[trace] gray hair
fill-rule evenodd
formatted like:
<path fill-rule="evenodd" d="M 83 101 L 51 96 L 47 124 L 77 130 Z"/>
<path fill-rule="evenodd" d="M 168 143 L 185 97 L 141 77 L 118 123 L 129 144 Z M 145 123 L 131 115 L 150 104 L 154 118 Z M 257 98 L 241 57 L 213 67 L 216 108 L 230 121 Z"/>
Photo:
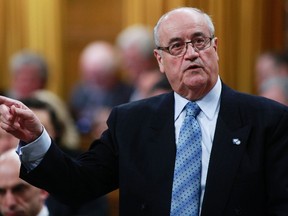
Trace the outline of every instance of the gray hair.
<path fill-rule="evenodd" d="M 24 50 L 15 54 L 11 57 L 10 64 L 10 70 L 12 73 L 16 73 L 18 71 L 17 70 L 26 65 L 30 66 L 35 66 L 38 68 L 39 74 L 43 81 L 46 82 L 48 78 L 48 67 L 47 63 L 44 58 L 40 55 L 31 51 L 25 50 Z"/>
<path fill-rule="evenodd" d="M 207 23 L 211 36 L 215 34 L 215 28 L 211 17 L 210 16 L 199 9 L 190 7 L 179 7 L 181 8 L 177 8 L 170 11 L 161 16 L 161 17 L 158 21 L 154 28 L 154 42 L 156 46 L 160 46 L 160 44 L 158 32 L 161 25 L 164 19 L 171 14 L 175 12 L 182 11 L 192 12 L 196 12 L 202 14 L 204 18 Z"/>
<path fill-rule="evenodd" d="M 153 40 L 153 34 L 152 29 L 148 26 L 143 25 L 139 24 L 135 24 L 128 27 L 121 31 L 117 37 L 116 42 L 117 46 L 122 49 L 126 49 L 130 47 L 132 45 L 138 47 L 142 55 L 143 56 L 147 58 L 153 56 L 154 45 Z"/>
<path fill-rule="evenodd" d="M 265 81 L 260 87 L 260 92 L 265 92 L 272 88 L 272 87 L 277 86 L 280 88 L 283 93 L 285 97 L 285 99 L 288 103 L 288 77 L 276 76 L 277 77 L 273 77 Z"/>

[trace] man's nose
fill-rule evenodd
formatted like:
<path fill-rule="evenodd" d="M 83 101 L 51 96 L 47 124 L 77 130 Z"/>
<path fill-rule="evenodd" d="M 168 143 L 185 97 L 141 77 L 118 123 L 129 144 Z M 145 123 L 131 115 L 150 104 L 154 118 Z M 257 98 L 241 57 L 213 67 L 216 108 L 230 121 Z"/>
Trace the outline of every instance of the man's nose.
<path fill-rule="evenodd" d="M 185 55 L 189 56 L 193 55 L 191 56 L 199 55 L 198 51 L 197 50 L 190 41 L 189 43 L 186 44 L 186 51 Z"/>
<path fill-rule="evenodd" d="M 5 205 L 5 207 L 10 208 L 16 205 L 16 199 L 12 192 L 10 191 L 6 191 L 6 193 L 3 198 L 3 205 Z"/>

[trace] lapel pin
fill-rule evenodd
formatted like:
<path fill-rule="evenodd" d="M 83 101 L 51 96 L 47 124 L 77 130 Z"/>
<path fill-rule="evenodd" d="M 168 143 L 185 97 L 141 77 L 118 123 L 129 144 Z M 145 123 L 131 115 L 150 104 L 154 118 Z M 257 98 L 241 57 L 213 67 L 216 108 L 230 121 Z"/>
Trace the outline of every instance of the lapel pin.
<path fill-rule="evenodd" d="M 241 143 L 241 142 L 238 138 L 235 138 L 231 141 L 233 141 L 233 144 L 238 145 L 242 144 Z"/>

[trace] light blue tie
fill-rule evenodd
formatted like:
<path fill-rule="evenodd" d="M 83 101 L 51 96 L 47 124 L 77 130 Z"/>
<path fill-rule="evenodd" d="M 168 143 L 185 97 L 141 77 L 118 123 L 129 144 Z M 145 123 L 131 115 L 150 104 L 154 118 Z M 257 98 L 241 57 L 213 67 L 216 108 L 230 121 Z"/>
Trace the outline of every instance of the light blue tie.
<path fill-rule="evenodd" d="M 201 188 L 201 143 L 201 130 L 196 118 L 200 111 L 200 109 L 195 102 L 188 102 L 186 106 L 186 115 L 182 125 L 180 131 L 177 147 L 174 174 L 172 193 L 171 209 L 170 214 L 172 216 L 199 216 L 199 211 Z"/>

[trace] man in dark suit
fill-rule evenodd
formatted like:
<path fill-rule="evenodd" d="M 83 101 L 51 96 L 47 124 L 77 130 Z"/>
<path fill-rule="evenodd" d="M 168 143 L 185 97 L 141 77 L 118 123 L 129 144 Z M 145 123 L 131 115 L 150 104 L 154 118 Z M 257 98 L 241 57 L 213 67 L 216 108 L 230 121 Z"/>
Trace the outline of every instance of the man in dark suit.
<path fill-rule="evenodd" d="M 194 8 L 178 8 L 162 16 L 154 29 L 156 48 L 154 53 L 158 61 L 161 72 L 166 74 L 174 92 L 119 106 L 114 108 L 107 122 L 109 128 L 103 134 L 101 138 L 93 143 L 89 151 L 85 153 L 76 161 L 71 160 L 59 150 L 33 113 L 20 102 L 0 96 L 1 127 L 22 140 L 18 150 L 22 162 L 21 177 L 31 183 L 48 191 L 59 198 L 69 203 L 81 203 L 118 188 L 120 189 L 120 215 L 191 215 L 187 213 L 171 213 L 174 172 L 180 127 L 185 117 L 187 103 L 194 100 L 201 110 L 196 119 L 201 128 L 201 189 L 200 193 L 199 212 L 193 215 L 210 216 L 226 216 L 239 215 L 254 216 L 271 215 L 284 216 L 288 215 L 288 135 L 287 130 L 288 108 L 270 100 L 237 92 L 231 89 L 221 82 L 219 75 L 217 47 L 217 39 L 214 35 L 214 26 L 208 15 Z"/>

